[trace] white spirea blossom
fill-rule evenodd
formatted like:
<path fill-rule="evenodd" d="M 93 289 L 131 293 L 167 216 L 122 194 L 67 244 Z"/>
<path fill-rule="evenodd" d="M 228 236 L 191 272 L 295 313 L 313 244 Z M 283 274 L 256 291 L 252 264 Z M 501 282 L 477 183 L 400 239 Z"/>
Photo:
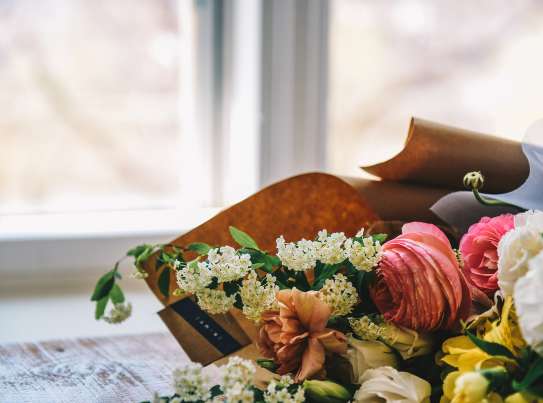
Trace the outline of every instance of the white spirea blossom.
<path fill-rule="evenodd" d="M 286 243 L 284 237 L 280 236 L 276 241 L 277 249 L 277 256 L 281 261 L 283 265 L 294 271 L 305 271 L 315 267 L 317 259 L 317 244 L 316 242 L 303 239 L 295 243 Z"/>
<path fill-rule="evenodd" d="M 194 294 L 203 289 L 211 283 L 212 278 L 212 274 L 205 262 L 191 262 L 184 267 L 178 270 L 176 274 L 176 278 L 178 286 L 182 291 Z"/>
<path fill-rule="evenodd" d="M 222 368 L 224 372 L 222 383 L 222 388 L 227 402 L 232 403 L 252 403 L 254 399 L 254 395 L 250 387 L 252 385 L 254 376 L 256 372 L 256 367 L 251 361 L 235 356 L 230 358 L 227 364 Z"/>
<path fill-rule="evenodd" d="M 326 280 L 322 288 L 319 292 L 319 298 L 329 306 L 332 310 L 331 316 L 342 316 L 351 313 L 358 300 L 358 294 L 356 289 L 343 274 L 338 273 L 331 278 Z"/>
<path fill-rule="evenodd" d="M 235 301 L 235 294 L 228 297 L 224 290 L 216 289 L 204 289 L 196 292 L 197 302 L 201 309 L 209 313 L 214 314 L 218 314 L 225 313 L 232 308 Z"/>
<path fill-rule="evenodd" d="M 148 277 L 148 273 L 146 271 L 142 270 L 137 270 L 131 274 L 131 278 L 139 280 L 144 279 L 145 279 Z"/>
<path fill-rule="evenodd" d="M 391 367 L 385 366 L 379 368 L 366 370 L 359 380 L 361 386 L 355 394 L 353 398 L 353 402 L 358 403 L 378 401 L 385 403 L 399 402 L 406 403 L 420 403 L 429 401 L 431 390 L 431 385 L 426 381 L 414 375 L 407 372 L 401 372 Z"/>
<path fill-rule="evenodd" d="M 505 296 L 513 295 L 513 291 L 516 281 L 525 275 L 528 270 L 528 261 L 533 257 L 543 250 L 543 238 L 540 233 L 530 225 L 522 225 L 511 230 L 502 237 L 498 245 L 498 283 Z"/>
<path fill-rule="evenodd" d="M 325 264 L 335 264 L 340 263 L 346 259 L 343 247 L 344 243 L 347 239 L 343 232 L 328 234 L 326 229 L 324 229 L 320 231 L 319 230 L 316 245 L 317 259 Z"/>
<path fill-rule="evenodd" d="M 345 249 L 345 255 L 357 270 L 369 272 L 370 271 L 377 266 L 381 257 L 381 246 L 378 241 L 374 241 L 372 237 L 363 237 L 363 229 L 355 236 L 362 240 L 350 238 L 346 240 L 344 245 Z"/>
<path fill-rule="evenodd" d="M 514 302 L 519 321 L 520 328 L 523 336 L 526 341 L 538 354 L 543 355 L 543 311 L 541 307 L 543 299 L 540 292 L 543 288 L 543 251 L 529 261 L 528 265 L 529 269 L 526 275 L 518 280 L 514 288 L 514 292 L 515 298 Z"/>
<path fill-rule="evenodd" d="M 102 319 L 106 322 L 112 324 L 117 324 L 122 322 L 126 320 L 131 315 L 132 309 L 132 305 L 129 303 L 118 303 L 113 305 L 113 306 L 107 315 L 103 316 Z"/>
<path fill-rule="evenodd" d="M 217 277 L 219 283 L 237 280 L 243 278 L 251 269 L 252 265 L 249 254 L 244 254 L 238 255 L 235 249 L 229 246 L 224 246 L 220 248 L 211 249 L 208 253 L 207 265 L 213 276 Z"/>
<path fill-rule="evenodd" d="M 349 318 L 349 323 L 355 335 L 364 340 L 374 341 L 380 339 L 386 342 L 387 338 L 386 329 L 375 323 L 367 316 L 365 316 L 358 318 Z"/>
<path fill-rule="evenodd" d="M 288 387 L 293 384 L 293 379 L 287 375 L 282 377 L 278 380 L 271 380 L 264 394 L 264 401 L 267 403 L 301 403 L 305 401 L 305 393 L 303 387 L 298 387 L 294 393 L 289 392 Z"/>
<path fill-rule="evenodd" d="M 197 401 L 201 400 L 205 401 L 211 398 L 210 390 L 213 385 L 211 385 L 209 377 L 203 373 L 203 368 L 201 364 L 195 363 L 189 363 L 178 369 L 174 370 L 173 375 L 173 385 L 176 393 L 181 399 L 181 401 Z"/>
<path fill-rule="evenodd" d="M 251 271 L 245 280 L 243 280 L 240 290 L 240 294 L 243 305 L 243 309 L 242 310 L 245 316 L 256 323 L 259 323 L 263 312 L 277 306 L 276 295 L 280 288 L 275 284 L 275 277 L 268 273 L 265 278 L 267 283 L 264 285 L 259 281 L 256 271 Z"/>

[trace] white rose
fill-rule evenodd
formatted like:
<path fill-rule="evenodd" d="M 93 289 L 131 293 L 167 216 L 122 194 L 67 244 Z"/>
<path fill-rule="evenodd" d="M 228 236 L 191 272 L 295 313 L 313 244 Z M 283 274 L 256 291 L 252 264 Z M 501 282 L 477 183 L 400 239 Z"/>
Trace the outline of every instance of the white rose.
<path fill-rule="evenodd" d="M 541 307 L 543 300 L 541 293 L 543 289 L 543 250 L 528 262 L 528 271 L 526 275 L 518 280 L 514 287 L 515 305 L 522 334 L 527 343 L 531 345 L 533 349 L 541 355 L 543 355 L 543 311 Z"/>
<path fill-rule="evenodd" d="M 382 402 L 389 403 L 425 403 L 430 401 L 431 385 L 426 381 L 416 376 L 406 372 L 400 372 L 391 367 L 382 367 L 380 368 L 367 370 L 360 379 L 361 386 L 355 394 L 353 400 L 356 403 Z"/>
<path fill-rule="evenodd" d="M 513 295 L 514 286 L 518 279 L 525 275 L 528 269 L 528 261 L 543 249 L 543 238 L 540 233 L 530 225 L 522 225 L 506 233 L 501 239 L 498 246 L 498 283 L 505 296 Z M 524 217 L 520 221 L 524 221 Z"/>
<path fill-rule="evenodd" d="M 392 349 L 385 344 L 379 341 L 374 341 L 360 340 L 353 337 L 349 337 L 348 342 L 349 347 L 345 355 L 352 367 L 352 382 L 357 383 L 366 370 L 385 366 L 398 367 L 398 359 Z"/>

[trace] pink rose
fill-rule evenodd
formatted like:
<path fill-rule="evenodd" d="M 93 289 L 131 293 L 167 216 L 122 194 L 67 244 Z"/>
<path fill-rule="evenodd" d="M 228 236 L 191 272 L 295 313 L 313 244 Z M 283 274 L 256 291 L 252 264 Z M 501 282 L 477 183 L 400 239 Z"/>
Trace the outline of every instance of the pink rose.
<path fill-rule="evenodd" d="M 451 329 L 461 320 L 469 315 L 471 304 L 471 295 L 469 286 L 460 269 L 454 252 L 445 234 L 437 227 L 431 224 L 413 222 L 403 225 L 401 235 L 384 244 L 382 248 L 382 257 L 377 270 L 377 281 L 370 291 L 373 301 L 386 320 L 411 329 L 422 331 L 433 331 L 439 329 Z"/>
<path fill-rule="evenodd" d="M 346 337 L 343 333 L 325 327 L 331 314 L 331 308 L 319 299 L 316 292 L 302 292 L 296 289 L 278 291 L 277 298 L 280 307 L 278 311 L 267 311 L 262 316 L 263 324 L 259 332 L 258 345 L 262 354 L 268 358 L 272 358 L 279 365 L 276 372 L 280 374 L 295 373 L 296 382 L 318 375 L 324 368 L 326 353 L 345 353 L 347 349 Z"/>
<path fill-rule="evenodd" d="M 464 264 L 463 270 L 467 278 L 478 288 L 487 294 L 491 296 L 498 288 L 497 270 L 498 266 L 498 255 L 497 250 L 498 244 L 503 235 L 514 227 L 514 216 L 510 214 L 505 214 L 492 218 L 488 217 L 484 217 L 477 223 L 472 225 L 466 234 L 462 237 L 459 248 L 463 258 Z"/>

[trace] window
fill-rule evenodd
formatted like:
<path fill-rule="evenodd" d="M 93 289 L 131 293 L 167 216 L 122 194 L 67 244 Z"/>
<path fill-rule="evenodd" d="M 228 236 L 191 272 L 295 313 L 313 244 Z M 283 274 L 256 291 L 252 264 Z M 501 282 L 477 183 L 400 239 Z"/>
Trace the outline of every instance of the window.
<path fill-rule="evenodd" d="M 1 145 L 0 152 L 0 213 L 17 213 L 109 209 L 145 208 L 172 206 L 176 200 L 179 180 L 181 120 L 179 101 L 183 89 L 179 84 L 179 76 L 183 67 L 179 53 L 179 23 L 177 2 L 170 0 L 115 1 L 55 0 L 32 1 L 31 0 L 0 2 L 0 89 L 2 111 L 0 118 Z"/>
<path fill-rule="evenodd" d="M 331 4 L 331 18 L 329 42 L 330 84 L 328 156 L 330 168 L 339 173 L 360 175 L 358 167 L 362 161 L 375 162 L 391 156 L 401 149 L 407 130 L 409 119 L 411 115 L 520 140 L 530 124 L 541 117 L 541 106 L 543 99 L 543 82 L 540 78 L 543 58 L 538 51 L 543 37 L 543 8 L 540 3 L 529 1 L 500 2 L 446 1 L 405 0 L 394 2 L 383 2 L 368 0 L 334 0 Z"/>

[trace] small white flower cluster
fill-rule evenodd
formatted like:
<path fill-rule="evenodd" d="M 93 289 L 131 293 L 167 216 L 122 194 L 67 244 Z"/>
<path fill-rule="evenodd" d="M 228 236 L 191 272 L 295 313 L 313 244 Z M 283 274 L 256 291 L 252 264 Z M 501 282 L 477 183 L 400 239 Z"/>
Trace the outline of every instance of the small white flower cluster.
<path fill-rule="evenodd" d="M 179 397 L 181 401 L 197 401 L 201 400 L 206 401 L 211 398 L 210 390 L 213 385 L 211 385 L 209 377 L 203 373 L 203 368 L 201 364 L 195 363 L 190 363 L 180 368 L 173 371 L 173 385 L 176 393 Z"/>
<path fill-rule="evenodd" d="M 283 376 L 278 380 L 271 380 L 264 394 L 264 401 L 267 403 L 300 403 L 305 401 L 305 395 L 303 387 L 298 387 L 294 393 L 289 392 L 288 387 L 294 383 L 291 377 L 287 375 L 288 376 Z"/>
<path fill-rule="evenodd" d="M 251 269 L 252 265 L 249 254 L 244 254 L 238 255 L 235 249 L 229 246 L 224 246 L 220 248 L 211 249 L 208 253 L 208 257 L 207 264 L 213 276 L 217 277 L 219 283 L 237 280 L 243 278 Z"/>
<path fill-rule="evenodd" d="M 122 322 L 126 320 L 131 315 L 132 309 L 132 305 L 129 303 L 118 303 L 113 305 L 113 307 L 108 314 L 101 318 L 106 322 L 112 324 L 117 324 Z"/>
<path fill-rule="evenodd" d="M 228 296 L 225 291 L 218 289 L 210 289 L 204 288 L 196 293 L 197 302 L 201 309 L 209 313 L 214 314 L 218 314 L 225 313 L 232 308 L 235 302 L 235 295 Z"/>
<path fill-rule="evenodd" d="M 337 264 L 342 262 L 347 258 L 358 270 L 365 271 L 371 271 L 378 263 L 381 257 L 381 246 L 378 241 L 374 241 L 372 237 L 363 237 L 363 230 L 359 231 L 355 238 L 348 238 L 341 232 L 329 234 L 325 229 L 318 231 L 317 241 L 310 241 L 303 239 L 300 241 L 287 243 L 282 235 L 276 240 L 277 250 L 277 254 L 283 265 L 294 271 L 305 271 L 314 268 L 317 261 L 327 264 Z"/>
<path fill-rule="evenodd" d="M 354 333 L 358 337 L 363 340 L 373 341 L 380 340 L 387 342 L 389 338 L 388 334 L 385 328 L 373 322 L 368 316 L 366 316 L 359 318 L 349 318 L 349 323 Z"/>
<path fill-rule="evenodd" d="M 286 243 L 284 237 L 280 236 L 276 241 L 277 249 L 277 256 L 281 261 L 283 265 L 294 271 L 305 271 L 314 268 L 317 260 L 317 256 L 315 242 L 303 239 L 295 243 Z"/>
<path fill-rule="evenodd" d="M 148 273 L 146 271 L 138 269 L 139 270 L 137 270 L 131 274 L 131 278 L 138 280 L 146 279 L 148 277 Z"/>
<path fill-rule="evenodd" d="M 195 293 L 202 290 L 211 283 L 212 278 L 212 274 L 206 263 L 193 261 L 187 264 L 187 265 L 176 272 L 176 278 L 178 286 L 182 291 L 190 293 Z"/>
<path fill-rule="evenodd" d="M 362 238 L 362 243 L 358 240 L 350 238 L 346 240 L 344 245 L 345 249 L 345 257 L 352 263 L 354 267 L 361 271 L 371 271 L 378 264 L 381 257 L 381 246 L 378 241 L 374 241 L 372 237 L 363 237 L 363 229 L 355 236 L 358 238 Z"/>
<path fill-rule="evenodd" d="M 323 287 L 319 292 L 319 298 L 329 306 L 332 310 L 332 316 L 342 316 L 351 313 L 358 300 L 358 294 L 356 289 L 343 274 L 338 273 L 331 278 L 326 280 Z"/>
<path fill-rule="evenodd" d="M 260 322 L 262 313 L 267 310 L 271 309 L 277 305 L 275 294 L 279 291 L 279 287 L 275 283 L 275 277 L 268 273 L 265 278 L 267 283 L 264 285 L 259 281 L 256 271 L 251 271 L 245 280 L 244 280 L 240 289 L 240 294 L 243 305 L 243 312 L 246 317 L 256 323 Z"/>
<path fill-rule="evenodd" d="M 343 232 L 333 233 L 329 235 L 325 229 L 318 232 L 318 241 L 315 242 L 316 248 L 317 259 L 325 264 L 335 264 L 340 263 L 345 260 L 345 254 L 343 248 L 343 244 L 347 239 Z"/>
<path fill-rule="evenodd" d="M 256 369 L 254 365 L 251 361 L 234 356 L 229 361 L 224 368 L 224 373 L 222 389 L 228 403 L 252 403 L 254 400 L 254 394 L 250 387 L 251 387 Z"/>

